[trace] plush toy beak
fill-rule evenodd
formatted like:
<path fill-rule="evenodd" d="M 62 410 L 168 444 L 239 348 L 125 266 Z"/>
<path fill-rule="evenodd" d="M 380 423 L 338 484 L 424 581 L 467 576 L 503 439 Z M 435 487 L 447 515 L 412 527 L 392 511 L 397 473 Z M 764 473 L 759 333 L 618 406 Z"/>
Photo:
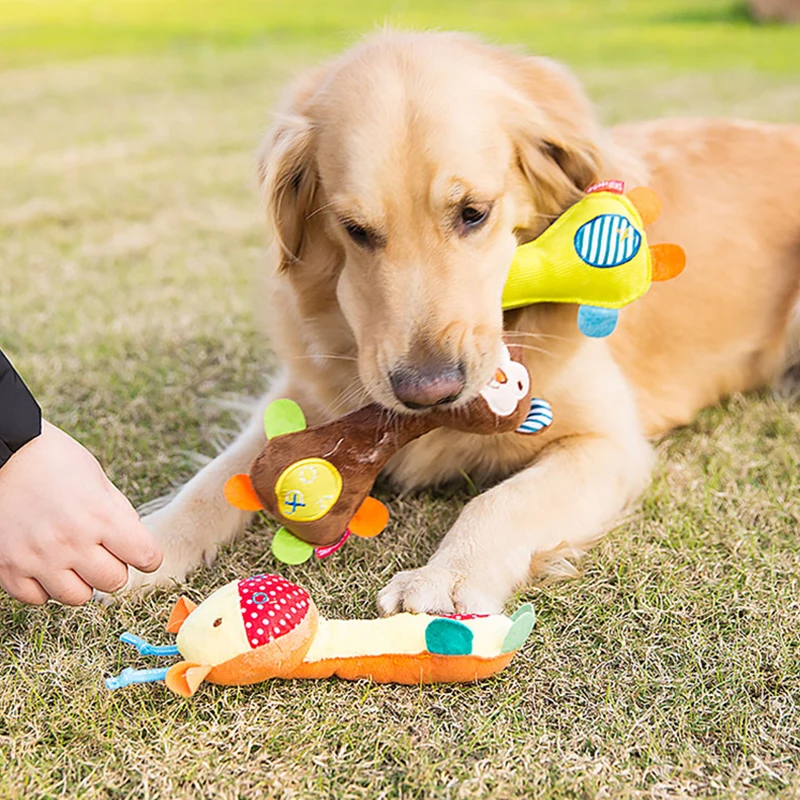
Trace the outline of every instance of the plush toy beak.
<path fill-rule="evenodd" d="M 198 605 L 185 596 L 181 596 L 174 607 L 172 611 L 166 627 L 166 631 L 172 633 L 177 633 L 187 618 Z"/>
<path fill-rule="evenodd" d="M 167 687 L 174 692 L 184 697 L 191 697 L 197 690 L 211 670 L 212 666 L 198 664 L 191 662 L 181 661 L 171 667 L 168 671 L 165 678 Z"/>

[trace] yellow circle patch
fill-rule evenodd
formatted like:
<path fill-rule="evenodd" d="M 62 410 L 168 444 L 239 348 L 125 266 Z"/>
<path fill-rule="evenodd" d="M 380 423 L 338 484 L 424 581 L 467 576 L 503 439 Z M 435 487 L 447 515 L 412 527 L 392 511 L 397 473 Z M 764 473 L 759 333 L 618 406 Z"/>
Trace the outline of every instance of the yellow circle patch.
<path fill-rule="evenodd" d="M 342 478 L 337 469 L 329 462 L 320 458 L 307 458 L 294 463 L 281 474 L 276 483 L 275 490 L 280 513 L 287 519 L 302 522 L 308 522 L 318 520 L 330 510 L 339 498 L 342 488 Z"/>

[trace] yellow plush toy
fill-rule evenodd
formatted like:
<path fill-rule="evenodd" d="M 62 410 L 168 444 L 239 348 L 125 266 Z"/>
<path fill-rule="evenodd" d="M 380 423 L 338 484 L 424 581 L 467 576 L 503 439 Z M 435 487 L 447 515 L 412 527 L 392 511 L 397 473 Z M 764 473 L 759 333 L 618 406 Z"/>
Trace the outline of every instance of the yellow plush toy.
<path fill-rule="evenodd" d="M 583 334 L 593 337 L 604 337 L 613 332 L 617 322 L 619 309 L 640 297 L 648 290 L 652 281 L 664 281 L 676 276 L 684 269 L 686 258 L 682 248 L 674 244 L 647 245 L 644 227 L 656 220 L 660 213 L 660 201 L 652 190 L 639 186 L 624 196 L 624 184 L 619 181 L 606 181 L 589 188 L 585 197 L 565 212 L 537 239 L 517 249 L 503 293 L 503 308 L 507 310 L 542 302 L 579 303 L 578 325 Z"/>

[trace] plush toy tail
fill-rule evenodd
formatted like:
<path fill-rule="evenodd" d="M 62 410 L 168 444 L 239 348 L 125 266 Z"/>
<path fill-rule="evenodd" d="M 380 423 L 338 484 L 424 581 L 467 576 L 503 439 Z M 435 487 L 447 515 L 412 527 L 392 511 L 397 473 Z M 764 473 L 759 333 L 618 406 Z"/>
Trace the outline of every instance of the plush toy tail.
<path fill-rule="evenodd" d="M 686 266 L 686 254 L 682 247 L 675 244 L 664 243 L 649 246 L 652 262 L 652 281 L 663 281 L 671 279 L 679 275 Z"/>
<path fill-rule="evenodd" d="M 686 255 L 682 247 L 675 244 L 659 244 L 650 246 L 650 250 L 652 265 L 652 281 L 664 281 L 674 278 L 682 272 L 686 264 Z M 662 206 L 659 197 L 653 190 L 646 187 L 636 187 L 626 195 L 639 214 L 645 227 L 656 221 L 661 213 Z"/>
<path fill-rule="evenodd" d="M 536 622 L 536 615 L 532 605 L 529 603 L 524 603 L 512 616 L 513 625 L 506 635 L 502 647 L 501 652 L 505 653 L 515 651 L 524 644 L 531 632 Z"/>
<path fill-rule="evenodd" d="M 633 204 L 642 220 L 643 225 L 648 226 L 657 220 L 661 213 L 662 206 L 659 198 L 655 191 L 647 187 L 640 186 L 633 189 L 626 195 L 629 201 Z"/>

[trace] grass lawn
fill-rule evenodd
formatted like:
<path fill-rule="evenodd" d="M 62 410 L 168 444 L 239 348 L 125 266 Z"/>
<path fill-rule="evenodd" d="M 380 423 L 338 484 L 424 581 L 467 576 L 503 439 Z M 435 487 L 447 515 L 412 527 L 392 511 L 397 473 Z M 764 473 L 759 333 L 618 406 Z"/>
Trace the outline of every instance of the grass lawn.
<path fill-rule="evenodd" d="M 222 582 L 272 568 L 267 528 L 260 524 L 182 587 L 111 608 L 27 608 L 0 597 L 0 798 L 363 798 L 800 796 L 800 476 L 800 409 L 767 391 L 759 396 L 735 397 L 661 443 L 662 467 L 641 508 L 584 560 L 582 578 L 525 591 L 540 615 L 535 634 L 507 671 L 479 686 L 398 687 L 330 681 L 265 684 L 237 689 L 207 687 L 188 702 L 155 685 L 107 693 L 102 677 L 146 662 L 116 641 L 126 628 L 164 644 L 171 638 L 160 632 L 173 602 L 183 591 L 198 600 Z M 0 0 L 0 340 L 34 388 L 48 415 L 91 447 L 133 502 L 144 502 L 184 480 L 237 426 L 226 400 L 261 389 L 270 360 L 261 331 L 267 308 L 257 291 L 265 240 L 253 173 L 253 154 L 277 89 L 288 76 L 381 23 L 467 28 L 564 59 L 577 68 L 607 122 L 663 114 L 736 114 L 776 120 L 800 120 L 800 28 L 752 27 L 739 6 L 718 0 L 450 0 L 359 3 L 354 0 L 115 0 Z M 396 570 L 422 564 L 467 497 L 429 494 L 405 499 L 387 498 L 394 520 L 379 545 L 356 541 L 328 562 L 280 570 L 306 585 L 327 614 L 371 616 L 376 592 Z"/>

